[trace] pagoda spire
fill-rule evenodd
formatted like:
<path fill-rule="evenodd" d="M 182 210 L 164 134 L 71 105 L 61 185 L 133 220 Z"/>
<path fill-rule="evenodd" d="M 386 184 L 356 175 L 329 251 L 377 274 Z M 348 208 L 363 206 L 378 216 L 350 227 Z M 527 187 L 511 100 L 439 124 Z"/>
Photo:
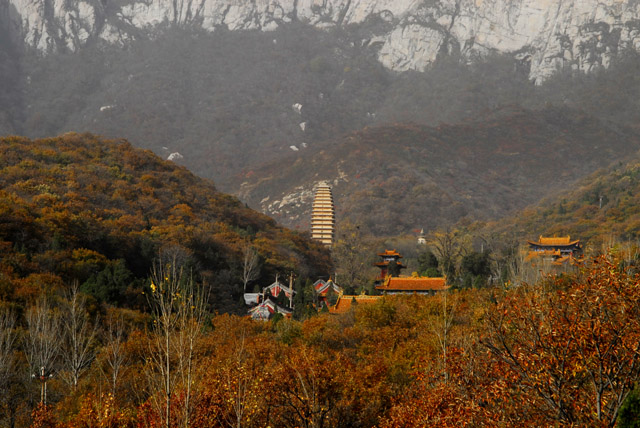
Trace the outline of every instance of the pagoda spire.
<path fill-rule="evenodd" d="M 317 187 L 313 203 L 311 223 L 311 238 L 317 240 L 330 247 L 333 243 L 335 223 L 335 219 L 334 206 L 331 188 L 326 182 L 320 182 Z"/>

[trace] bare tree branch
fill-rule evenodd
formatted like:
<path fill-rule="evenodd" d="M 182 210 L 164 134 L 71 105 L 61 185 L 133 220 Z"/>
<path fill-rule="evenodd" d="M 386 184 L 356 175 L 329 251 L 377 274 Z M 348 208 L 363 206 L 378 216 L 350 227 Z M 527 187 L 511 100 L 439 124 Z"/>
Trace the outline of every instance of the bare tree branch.
<path fill-rule="evenodd" d="M 89 321 L 89 317 L 86 311 L 86 298 L 80 294 L 77 282 L 71 288 L 67 296 L 67 299 L 64 316 L 62 318 L 62 323 L 64 330 L 64 345 L 62 355 L 63 366 L 65 370 L 62 374 L 63 379 L 75 390 L 77 388 L 80 377 L 88 368 L 95 356 L 93 344 L 97 329 L 97 320 L 92 327 Z"/>
<path fill-rule="evenodd" d="M 242 250 L 243 254 L 243 271 L 242 275 L 243 287 L 243 292 L 246 293 L 248 283 L 258 278 L 260 270 L 259 265 L 259 256 L 257 252 L 253 246 L 248 242 L 246 242 Z"/>

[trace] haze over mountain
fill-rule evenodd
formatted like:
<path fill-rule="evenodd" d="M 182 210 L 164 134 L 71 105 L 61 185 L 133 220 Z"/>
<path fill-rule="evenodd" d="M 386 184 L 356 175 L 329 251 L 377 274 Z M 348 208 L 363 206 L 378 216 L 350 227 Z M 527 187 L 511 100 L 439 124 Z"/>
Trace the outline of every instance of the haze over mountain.
<path fill-rule="evenodd" d="M 326 180 L 333 184 L 338 216 L 363 226 L 365 230 L 382 235 L 401 234 L 416 228 L 430 229 L 452 223 L 466 216 L 476 219 L 498 218 L 512 214 L 548 195 L 569 189 L 582 177 L 615 161 L 635 154 L 640 146 L 640 136 L 630 128 L 595 119 L 582 113 L 565 109 L 550 108 L 539 111 L 506 110 L 493 117 L 485 117 L 480 121 L 434 127 L 415 125 L 392 125 L 369 128 L 349 135 L 331 144 L 296 154 L 248 173 L 239 191 L 241 197 L 283 223 L 307 228 L 314 185 L 320 181 Z"/>
<path fill-rule="evenodd" d="M 128 140 L 184 165 L 201 176 L 214 179 L 220 189 L 242 195 L 253 207 L 263 209 L 288 225 L 304 225 L 304 209 L 285 215 L 287 204 L 275 211 L 271 205 L 310 191 L 317 177 L 341 183 L 359 173 L 372 179 L 337 185 L 335 192 L 344 214 L 361 215 L 369 225 L 386 218 L 384 226 L 372 230 L 394 233 L 420 226 L 431 227 L 463 216 L 496 217 L 525 206 L 612 161 L 624 159 L 638 149 L 635 125 L 640 119 L 640 61 L 637 54 L 640 7 L 636 2 L 602 1 L 399 1 L 365 0 L 311 2 L 306 0 L 291 1 L 113 2 L 59 2 L 4 0 L 0 8 L 0 80 L 0 133 L 45 137 L 72 131 L 88 131 Z M 389 192 L 376 196 L 381 183 L 396 183 L 396 187 L 429 194 L 435 205 L 419 204 L 420 213 L 406 214 L 412 193 Z M 376 163 L 359 166 L 345 141 L 354 140 Z M 496 146 L 507 137 L 518 150 L 518 163 L 497 153 Z M 418 145 L 419 156 L 379 155 L 392 147 L 409 150 Z M 398 211 L 390 217 L 369 209 L 365 199 Z M 555 147 L 541 150 L 549 141 L 568 148 L 550 163 Z M 568 176 L 556 181 L 561 159 L 571 164 Z M 488 165 L 501 166 L 509 164 L 493 175 L 481 172 Z M 274 182 L 275 167 L 290 183 Z M 442 141 L 435 151 L 428 141 Z M 425 167 L 432 175 L 415 173 Z"/>
<path fill-rule="evenodd" d="M 640 160 L 636 155 L 629 163 L 617 163 L 607 168 L 600 169 L 564 191 L 546 198 L 537 206 L 528 208 L 512 218 L 507 218 L 500 222 L 489 223 L 483 232 L 487 235 L 524 237 L 535 238 L 540 234 L 561 236 L 570 235 L 589 243 L 590 250 L 597 252 L 623 241 L 636 242 L 640 235 Z"/>

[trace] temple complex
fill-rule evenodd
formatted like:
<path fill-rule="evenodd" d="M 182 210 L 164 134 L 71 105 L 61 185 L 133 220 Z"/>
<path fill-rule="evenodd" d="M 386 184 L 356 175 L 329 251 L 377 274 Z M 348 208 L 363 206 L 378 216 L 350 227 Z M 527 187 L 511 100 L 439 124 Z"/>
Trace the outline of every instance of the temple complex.
<path fill-rule="evenodd" d="M 374 264 L 379 268 L 380 268 L 380 272 L 376 280 L 378 282 L 385 280 L 387 276 L 399 276 L 402 269 L 407 267 L 401 263 L 400 260 L 403 257 L 395 250 L 386 250 L 382 253 L 377 254 L 382 259 Z"/>
<path fill-rule="evenodd" d="M 312 207 L 311 230 L 311 238 L 317 240 L 328 246 L 332 246 L 334 235 L 335 219 L 334 206 L 331 188 L 327 183 L 321 182 L 317 187 Z"/>
<path fill-rule="evenodd" d="M 547 261 L 554 265 L 561 265 L 569 261 L 569 262 L 582 257 L 582 246 L 579 240 L 571 240 L 571 236 L 561 237 L 547 237 L 539 236 L 539 241 L 528 241 L 529 249 L 526 260 L 533 262 L 537 260 Z"/>

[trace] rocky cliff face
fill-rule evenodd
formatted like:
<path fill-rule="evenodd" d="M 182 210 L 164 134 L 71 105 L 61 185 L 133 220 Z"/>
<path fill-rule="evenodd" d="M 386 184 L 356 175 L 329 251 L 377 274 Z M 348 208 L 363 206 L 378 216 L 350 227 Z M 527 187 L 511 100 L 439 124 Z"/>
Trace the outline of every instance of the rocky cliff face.
<path fill-rule="evenodd" d="M 270 31 L 286 23 L 297 21 L 324 28 L 365 24 L 374 30 L 360 43 L 376 48 L 379 61 L 392 70 L 424 70 L 441 54 L 458 54 L 466 60 L 494 51 L 509 53 L 530 64 L 530 77 L 539 82 L 559 69 L 568 67 L 585 71 L 607 66 L 612 56 L 621 50 L 640 48 L 640 2 L 635 0 L 298 0 L 3 0 L 3 15 L 10 16 L 13 28 L 18 28 L 25 43 L 42 51 L 75 50 L 97 39 L 120 44 L 168 25 L 197 26 L 209 31 L 220 29 Z"/>

